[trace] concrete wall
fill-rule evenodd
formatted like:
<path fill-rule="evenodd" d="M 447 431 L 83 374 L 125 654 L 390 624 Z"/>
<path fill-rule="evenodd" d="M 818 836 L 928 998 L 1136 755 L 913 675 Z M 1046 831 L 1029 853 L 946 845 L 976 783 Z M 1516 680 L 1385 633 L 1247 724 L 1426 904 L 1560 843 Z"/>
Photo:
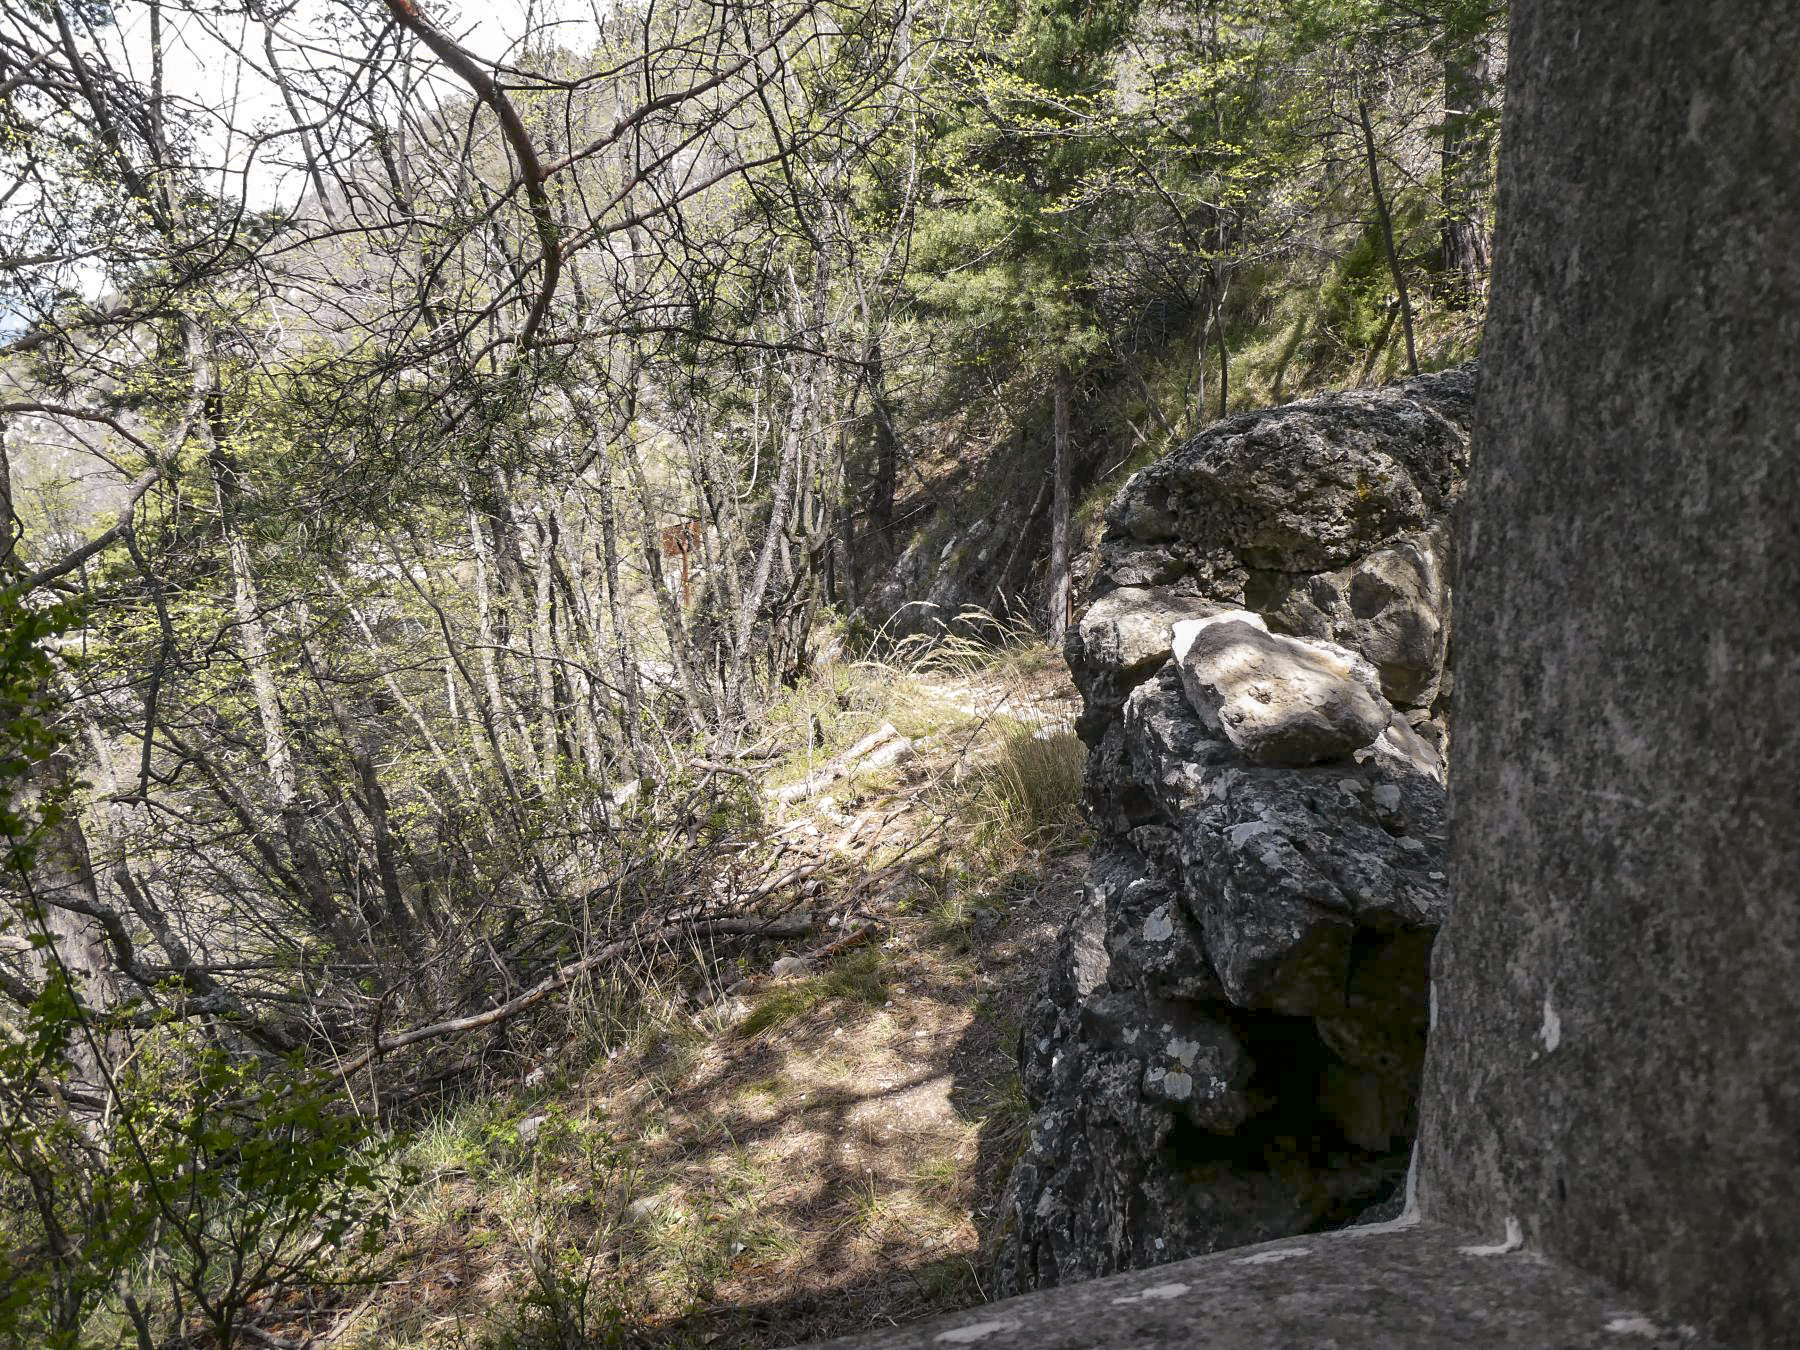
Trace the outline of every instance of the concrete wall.
<path fill-rule="evenodd" d="M 1493 309 L 1485 347 L 1458 603 L 1459 721 L 1452 766 L 1452 917 L 1438 945 L 1419 1182 L 1424 1215 L 1498 1238 L 1512 1226 L 1528 1246 L 1596 1273 L 1739 1346 L 1796 1345 L 1800 1320 L 1800 7 L 1783 0 L 1516 0 Z"/>

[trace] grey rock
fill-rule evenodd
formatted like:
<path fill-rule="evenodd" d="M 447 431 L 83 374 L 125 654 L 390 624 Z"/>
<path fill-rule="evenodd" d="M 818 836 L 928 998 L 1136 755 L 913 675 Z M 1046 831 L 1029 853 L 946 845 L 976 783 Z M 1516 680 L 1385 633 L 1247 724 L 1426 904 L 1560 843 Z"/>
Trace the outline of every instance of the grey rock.
<path fill-rule="evenodd" d="M 1225 420 L 1127 482 L 1111 506 L 1092 585 L 1094 617 L 1086 633 L 1074 624 L 1067 653 L 1086 706 L 1077 730 L 1093 746 L 1131 688 L 1155 669 L 1154 649 L 1114 633 L 1116 626 L 1145 626 L 1159 609 L 1175 621 L 1229 608 L 1253 609 L 1275 633 L 1330 641 L 1362 655 L 1377 671 L 1382 692 L 1397 706 L 1420 715 L 1417 728 L 1441 759 L 1446 730 L 1449 581 L 1454 563 L 1448 519 L 1465 475 L 1475 373 L 1468 367 L 1411 380 L 1387 389 L 1351 392 Z"/>
<path fill-rule="evenodd" d="M 665 1194 L 653 1194 L 639 1197 L 630 1202 L 625 1211 L 627 1218 L 640 1223 L 647 1221 L 667 1206 L 670 1197 Z"/>
<path fill-rule="evenodd" d="M 1183 620 L 1201 618 L 1221 611 L 1221 604 L 1157 587 L 1123 586 L 1096 599 L 1069 630 L 1063 651 L 1074 680 L 1084 699 L 1084 713 L 1076 728 L 1084 734 L 1097 729 L 1116 711 L 1131 688 L 1169 658 L 1173 625 Z"/>
<path fill-rule="evenodd" d="M 753 1006 L 747 1000 L 734 994 L 729 994 L 711 1005 L 707 1011 L 714 1024 L 721 1027 L 736 1027 L 752 1014 Z"/>
<path fill-rule="evenodd" d="M 1161 543 L 1212 598 L 1229 598 L 1216 583 L 1253 568 L 1312 574 L 1344 567 L 1373 550 L 1440 523 L 1459 492 L 1469 464 L 1467 428 L 1473 410 L 1474 369 L 1466 368 L 1411 380 L 1387 389 L 1344 393 L 1226 419 L 1128 481 L 1107 512 L 1108 539 L 1121 543 L 1108 557 L 1140 555 L 1147 543 Z"/>
<path fill-rule="evenodd" d="M 1287 1122 L 1264 1117 L 1273 1100 L 1230 1010 L 1222 1004 L 1146 999 L 1133 990 L 1100 989 L 1071 1008 L 1044 1001 L 1024 1034 L 1025 1081 L 1036 1105 L 1023 1154 L 1009 1179 L 995 1242 L 995 1277 L 1002 1292 L 1091 1277 L 1348 1218 L 1395 1184 L 1404 1164 L 1390 1156 L 1343 1144 L 1329 1175 L 1319 1175 L 1290 1139 L 1279 1138 Z M 1314 1042 L 1311 1060 L 1323 1066 L 1328 1058 Z M 1365 1093 L 1352 1106 L 1366 1114 Z"/>
<path fill-rule="evenodd" d="M 1080 678 L 1093 670 L 1126 673 L 1148 672 L 1161 664 L 1171 654 L 1171 626 L 1180 620 L 1202 618 L 1220 611 L 1219 604 L 1159 588 L 1122 587 L 1099 598 L 1086 610 L 1072 630 L 1066 654 L 1072 671 Z"/>
<path fill-rule="evenodd" d="M 1222 1001 L 1225 991 L 1205 954 L 1200 931 L 1176 889 L 1158 878 L 1149 859 L 1130 850 L 1105 857 L 1093 863 L 1089 885 L 1102 894 L 1110 969 L 1113 981 L 1125 987 L 1141 988 L 1154 997 L 1202 1001 Z M 1178 844 L 1178 837 L 1170 830 L 1169 837 Z"/>
<path fill-rule="evenodd" d="M 1442 790 L 1433 778 L 1393 759 L 1305 768 L 1254 765 L 1200 721 L 1170 660 L 1133 692 L 1089 760 L 1089 791 L 1110 824 L 1021 1037 L 1022 1078 L 1036 1110 L 1025 1154 L 1013 1177 L 994 1258 L 1002 1288 L 1013 1289 L 1202 1252 L 1353 1215 L 1388 1192 L 1404 1169 L 1427 1019 L 1425 992 L 1431 933 L 1443 915 Z"/>
<path fill-rule="evenodd" d="M 1260 616 L 1246 611 L 1227 611 L 1212 617 L 1178 622 L 1171 632 L 1175 659 L 1187 697 L 1208 728 L 1223 735 L 1249 759 L 1264 764 L 1303 765 L 1346 758 L 1377 739 L 1392 719 L 1393 710 L 1383 697 L 1375 670 L 1357 655 L 1333 644 L 1272 634 Z"/>
<path fill-rule="evenodd" d="M 1449 558 L 1446 516 L 1460 489 L 1472 373 L 1464 371 L 1227 421 L 1132 481 L 1113 505 L 1091 606 L 1067 638 L 1066 654 L 1084 700 L 1084 809 L 1098 836 L 1079 908 L 1062 933 L 1020 1032 L 1021 1075 L 1034 1112 L 989 1248 L 1002 1292 L 1095 1276 L 1355 1219 L 1395 1195 L 1416 1129 L 1431 944 L 1445 913 L 1443 746 L 1447 743 Z"/>
<path fill-rule="evenodd" d="M 1297 1347 L 1357 1350 L 1711 1350 L 1719 1344 L 1648 1313 L 1643 1303 L 1592 1277 L 1507 1244 L 1502 1233 L 1471 1233 L 1435 1223 L 1401 1223 L 1308 1235 L 1164 1265 L 1152 1238 L 1145 1270 L 1078 1284 L 1078 1269 L 1058 1269 L 1063 1287 L 972 1308 L 941 1318 L 829 1342 L 819 1350 L 936 1350 L 969 1345 L 984 1350 L 1170 1350 L 1203 1345 L 1210 1350 L 1293 1350 Z M 1242 1208 L 1248 1198 L 1225 1177 L 1216 1193 L 1223 1205 Z M 1047 1247 L 1035 1254 L 1047 1266 L 1061 1254 Z"/>
<path fill-rule="evenodd" d="M 1451 553 L 1447 528 L 1441 525 L 1370 552 L 1346 568 L 1304 577 L 1282 572 L 1257 573 L 1246 593 L 1247 604 L 1265 615 L 1273 631 L 1331 641 L 1362 654 L 1377 670 L 1383 694 L 1399 708 L 1428 707 L 1437 696 L 1448 644 L 1448 576 Z"/>

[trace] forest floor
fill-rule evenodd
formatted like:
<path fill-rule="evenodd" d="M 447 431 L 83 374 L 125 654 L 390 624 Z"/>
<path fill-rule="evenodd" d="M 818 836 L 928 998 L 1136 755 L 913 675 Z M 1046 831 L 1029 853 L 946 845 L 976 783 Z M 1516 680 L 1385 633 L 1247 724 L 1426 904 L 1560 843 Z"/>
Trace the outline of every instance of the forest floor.
<path fill-rule="evenodd" d="M 423 1179 L 394 1233 L 388 1277 L 335 1340 L 345 1346 L 568 1347 L 594 1345 L 773 1347 L 899 1322 L 983 1301 L 983 1238 L 1021 1143 L 1027 1112 L 1014 1058 L 1020 1015 L 1080 886 L 1083 840 L 1075 804 L 1084 752 L 1069 728 L 1078 705 L 1059 656 L 1040 647 L 1015 647 L 1001 655 L 905 669 L 835 666 L 773 715 L 777 731 L 806 745 L 772 765 L 759 790 L 764 806 L 758 867 L 795 880 L 815 931 L 722 964 L 697 951 L 689 967 L 709 971 L 702 985 L 643 992 L 662 1012 L 623 1020 L 599 1005 L 577 1032 L 507 1084 L 446 1112 L 411 1149 Z"/>

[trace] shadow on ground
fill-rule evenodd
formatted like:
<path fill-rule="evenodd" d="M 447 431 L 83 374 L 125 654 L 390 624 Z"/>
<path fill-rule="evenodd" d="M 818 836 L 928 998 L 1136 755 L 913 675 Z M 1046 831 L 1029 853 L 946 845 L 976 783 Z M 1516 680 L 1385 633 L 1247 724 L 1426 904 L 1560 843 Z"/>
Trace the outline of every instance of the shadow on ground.
<path fill-rule="evenodd" d="M 724 1036 L 659 1106 L 676 1121 L 655 1171 L 676 1178 L 684 1224 L 712 1222 L 722 1263 L 680 1291 L 689 1310 L 641 1328 L 647 1344 L 761 1347 L 803 1342 L 911 1320 L 979 1303 L 986 1297 L 982 1240 L 1022 1140 L 1026 1109 L 1016 1069 L 1017 1023 L 1078 884 L 1079 858 L 1064 858 L 1012 897 L 990 929 L 891 943 L 889 977 L 881 1002 L 822 1007 L 815 1016 L 750 1037 Z M 653 1220 L 642 1236 L 647 1246 L 672 1237 Z M 692 1201 L 710 1197 L 710 1215 Z M 735 1194 L 733 1177 L 752 1183 Z"/>

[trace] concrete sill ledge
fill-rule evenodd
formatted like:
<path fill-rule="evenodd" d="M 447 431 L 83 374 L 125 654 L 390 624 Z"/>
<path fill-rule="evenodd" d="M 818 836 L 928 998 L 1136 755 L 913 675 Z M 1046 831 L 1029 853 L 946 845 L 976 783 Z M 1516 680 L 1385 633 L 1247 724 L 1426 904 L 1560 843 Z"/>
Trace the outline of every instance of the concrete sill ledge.
<path fill-rule="evenodd" d="M 835 1350 L 1084 1350 L 1088 1347 L 1203 1347 L 1220 1350 L 1703 1350 L 1707 1343 L 1687 1329 L 1665 1328 L 1594 1279 L 1520 1249 L 1516 1242 L 1493 1245 L 1439 1225 L 1404 1222 L 1276 1241 L 1086 1283 L 1036 1292 L 932 1321 L 830 1341 Z"/>

